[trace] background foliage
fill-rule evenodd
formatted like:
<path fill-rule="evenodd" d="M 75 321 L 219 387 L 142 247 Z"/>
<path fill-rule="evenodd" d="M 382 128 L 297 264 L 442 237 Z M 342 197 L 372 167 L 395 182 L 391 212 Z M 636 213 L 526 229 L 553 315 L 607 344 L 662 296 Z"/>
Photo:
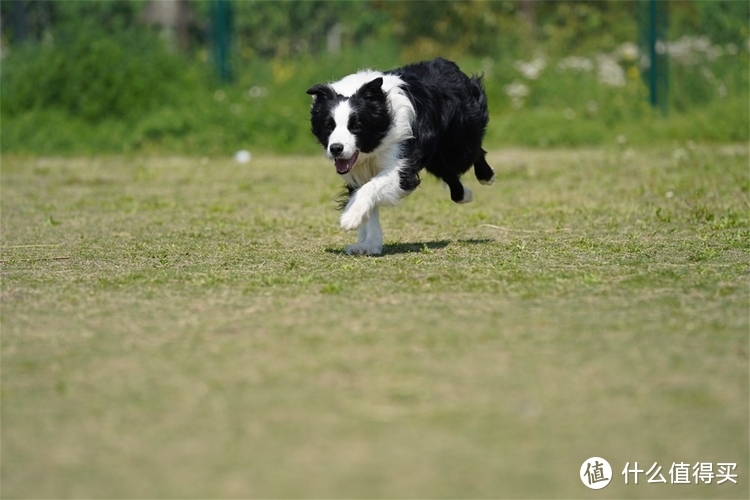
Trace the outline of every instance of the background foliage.
<path fill-rule="evenodd" d="M 748 8 L 748 2 L 717 1 L 670 2 L 670 114 L 665 119 L 647 106 L 647 91 L 641 80 L 642 62 L 634 46 L 637 36 L 635 2 L 520 2 L 514 1 L 406 2 L 296 2 L 249 1 L 232 3 L 233 80 L 226 84 L 217 77 L 212 59 L 212 2 L 192 0 L 189 48 L 181 53 L 163 31 L 139 22 L 147 2 L 127 0 L 109 2 L 22 2 L 26 21 L 23 34 L 18 27 L 18 2 L 2 2 L 2 126 L 0 133 L 3 151 L 50 153 L 111 152 L 149 150 L 203 154 L 226 154 L 240 148 L 286 153 L 313 152 L 318 148 L 308 132 L 309 97 L 303 92 L 314 83 L 336 79 L 365 66 L 383 69 L 440 55 L 456 60 L 467 73 L 484 73 L 492 115 L 488 136 L 489 147 L 510 144 L 545 146 L 644 143 L 675 140 L 748 141 Z"/>

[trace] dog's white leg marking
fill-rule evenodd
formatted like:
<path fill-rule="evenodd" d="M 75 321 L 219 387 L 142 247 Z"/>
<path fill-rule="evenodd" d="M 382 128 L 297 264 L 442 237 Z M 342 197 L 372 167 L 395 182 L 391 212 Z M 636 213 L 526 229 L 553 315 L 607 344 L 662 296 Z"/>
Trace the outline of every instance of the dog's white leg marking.
<path fill-rule="evenodd" d="M 491 185 L 495 182 L 496 178 L 496 174 L 493 169 L 493 174 L 491 178 L 488 180 L 478 180 L 479 183 L 483 185 Z"/>
<path fill-rule="evenodd" d="M 472 202 L 473 200 L 473 195 L 471 191 L 471 190 L 464 185 L 463 187 L 464 191 L 464 195 L 462 200 L 458 202 L 462 204 Z"/>
<path fill-rule="evenodd" d="M 382 253 L 382 232 L 379 223 L 379 211 L 376 206 L 370 214 L 368 220 L 360 227 L 358 232 L 359 238 L 356 244 L 346 246 L 345 250 L 347 254 L 366 255 L 378 255 Z"/>
<path fill-rule="evenodd" d="M 409 193 L 400 188 L 399 181 L 399 168 L 392 168 L 381 172 L 354 192 L 350 200 L 340 218 L 340 225 L 342 230 L 352 230 L 357 229 L 365 223 L 373 210 L 378 207 L 394 205 Z"/>
<path fill-rule="evenodd" d="M 352 230 L 360 228 L 366 222 L 370 212 L 375 207 L 371 195 L 364 188 L 369 184 L 366 184 L 352 194 L 348 203 L 340 217 L 340 226 L 342 230 Z"/>

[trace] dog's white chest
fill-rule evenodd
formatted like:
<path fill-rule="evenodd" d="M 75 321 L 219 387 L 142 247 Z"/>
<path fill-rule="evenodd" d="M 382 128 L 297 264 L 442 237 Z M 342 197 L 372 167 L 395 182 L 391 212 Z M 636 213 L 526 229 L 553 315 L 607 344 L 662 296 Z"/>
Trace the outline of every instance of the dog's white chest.
<path fill-rule="evenodd" d="M 368 157 L 366 158 L 361 158 L 355 165 L 351 172 L 345 176 L 348 184 L 353 184 L 357 187 L 360 187 L 371 180 L 374 177 L 381 172 L 382 168 L 378 164 L 373 157 Z M 348 182 L 350 180 L 354 182 Z"/>

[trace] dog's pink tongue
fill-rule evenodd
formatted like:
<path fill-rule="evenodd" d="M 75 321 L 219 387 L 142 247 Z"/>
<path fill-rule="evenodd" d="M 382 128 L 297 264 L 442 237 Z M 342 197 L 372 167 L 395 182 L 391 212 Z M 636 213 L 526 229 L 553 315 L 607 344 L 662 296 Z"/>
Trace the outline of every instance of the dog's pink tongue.
<path fill-rule="evenodd" d="M 342 175 L 348 173 L 352 168 L 354 164 L 358 158 L 358 153 L 356 150 L 350 159 L 337 159 L 334 161 L 337 172 Z"/>
<path fill-rule="evenodd" d="M 348 172 L 349 170 L 349 164 L 351 161 L 351 159 L 348 160 L 344 159 L 336 159 L 335 161 L 335 165 L 336 169 L 339 174 L 344 174 Z"/>

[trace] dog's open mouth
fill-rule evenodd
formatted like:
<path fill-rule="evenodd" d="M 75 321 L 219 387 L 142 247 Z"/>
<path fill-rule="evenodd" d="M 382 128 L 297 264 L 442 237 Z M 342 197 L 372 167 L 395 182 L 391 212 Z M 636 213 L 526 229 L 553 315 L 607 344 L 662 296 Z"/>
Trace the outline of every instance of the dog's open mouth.
<path fill-rule="evenodd" d="M 343 175 L 349 173 L 358 159 L 359 153 L 358 151 L 355 151 L 353 155 L 349 159 L 342 158 L 338 158 L 334 160 L 335 167 L 338 174 Z"/>

